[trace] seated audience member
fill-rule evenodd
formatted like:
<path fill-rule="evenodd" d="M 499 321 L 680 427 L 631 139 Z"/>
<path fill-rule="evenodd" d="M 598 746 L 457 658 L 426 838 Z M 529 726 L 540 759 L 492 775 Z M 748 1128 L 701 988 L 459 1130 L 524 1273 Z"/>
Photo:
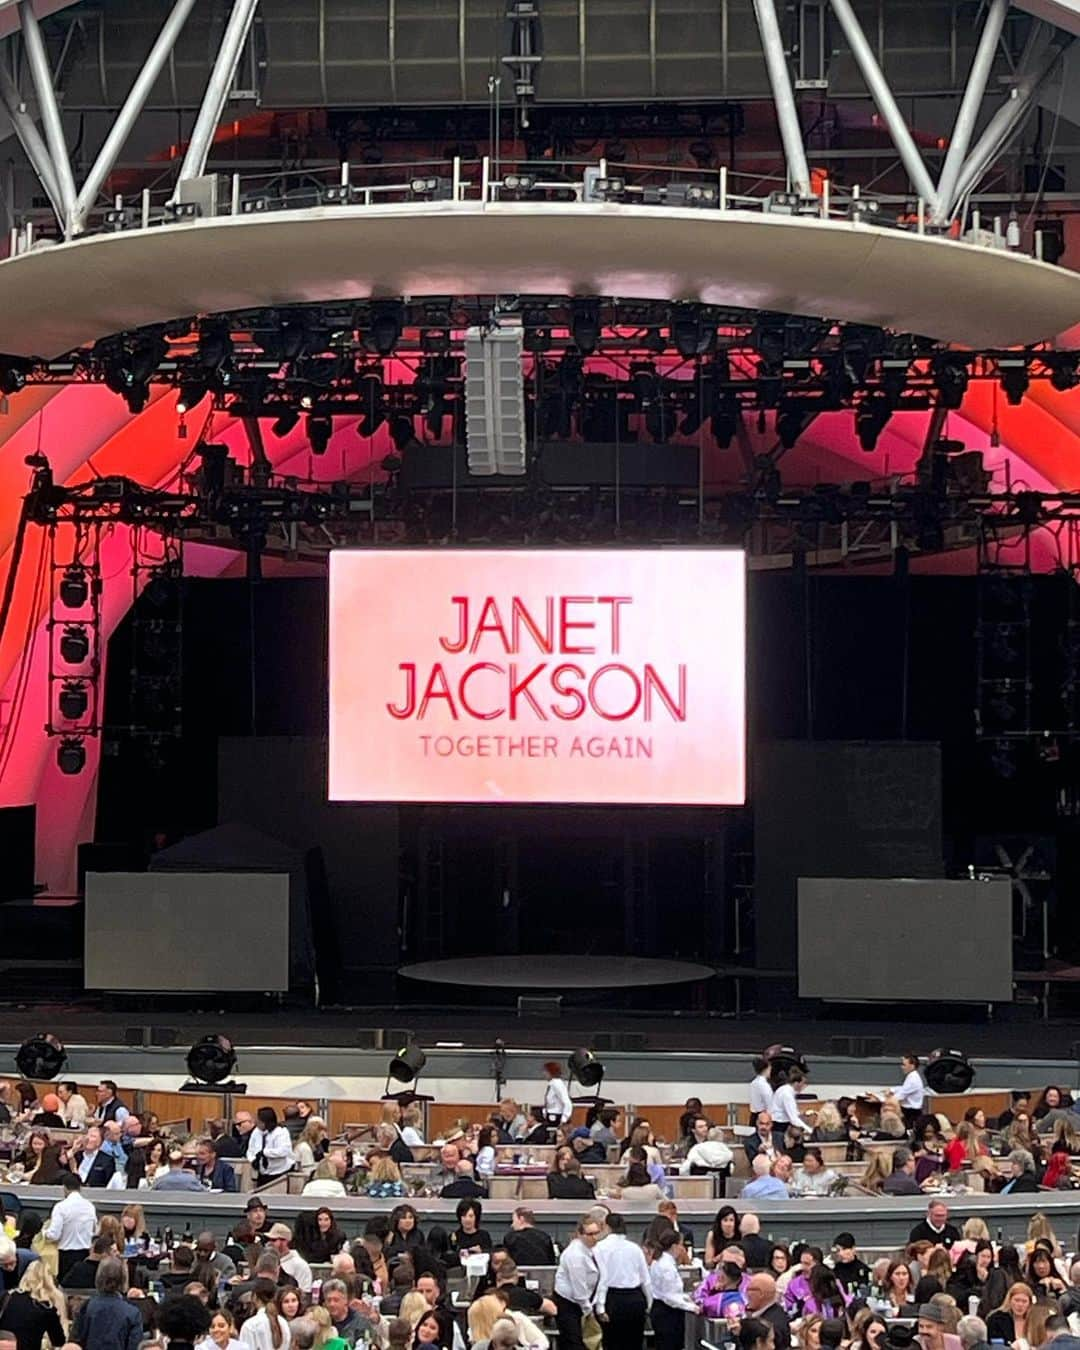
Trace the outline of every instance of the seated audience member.
<path fill-rule="evenodd" d="M 526 1267 L 555 1265 L 557 1260 L 552 1239 L 548 1233 L 535 1226 L 535 1216 L 532 1210 L 524 1206 L 519 1206 L 514 1211 L 511 1222 L 511 1228 L 504 1234 L 503 1245 L 517 1265 Z"/>
<path fill-rule="evenodd" d="M 773 1245 L 760 1235 L 760 1220 L 757 1214 L 752 1211 L 747 1211 L 742 1216 L 738 1245 L 745 1255 L 746 1265 L 749 1270 L 766 1269 Z"/>
<path fill-rule="evenodd" d="M 85 1257 L 68 1267 L 59 1281 L 64 1290 L 93 1290 L 96 1286 L 96 1276 L 102 1260 L 110 1256 L 119 1255 L 111 1238 L 99 1235 L 93 1239 L 89 1253 Z"/>
<path fill-rule="evenodd" d="M 769 1158 L 763 1153 L 759 1153 L 753 1158 L 752 1165 L 753 1179 L 743 1188 L 742 1199 L 764 1199 L 768 1198 L 783 1199 L 789 1198 L 789 1188 L 776 1176 L 772 1174 Z"/>
<path fill-rule="evenodd" d="M 77 1083 L 71 1080 L 64 1080 L 57 1085 L 57 1095 L 60 1101 L 59 1113 L 65 1126 L 70 1129 L 84 1129 L 91 1113 L 87 1101 L 79 1092 Z"/>
<path fill-rule="evenodd" d="M 679 1170 L 681 1175 L 707 1175 L 713 1173 L 728 1174 L 734 1160 L 732 1152 L 723 1137 L 723 1130 L 719 1127 L 710 1127 L 703 1117 L 698 1117 L 694 1123 L 694 1139 Z M 699 1138 L 701 1124 L 706 1126 L 705 1138 Z"/>
<path fill-rule="evenodd" d="M 717 1263 L 693 1292 L 694 1303 L 705 1317 L 714 1319 L 740 1318 L 745 1315 L 744 1273 L 741 1267 L 734 1262 L 726 1261 Z"/>
<path fill-rule="evenodd" d="M 1063 1113 L 1074 1109 L 1074 1105 L 1071 1095 L 1055 1085 L 1048 1085 L 1044 1089 L 1036 1106 L 1032 1112 L 1033 1119 L 1037 1122 L 1043 1122 L 1049 1117 L 1053 1119 L 1061 1118 L 1054 1113 Z"/>
<path fill-rule="evenodd" d="M 116 1169 L 116 1160 L 114 1156 L 103 1149 L 103 1133 L 100 1125 L 94 1124 L 87 1127 L 82 1146 L 76 1149 L 73 1159 L 75 1168 L 85 1187 L 94 1188 L 107 1186 Z"/>
<path fill-rule="evenodd" d="M 619 1141 L 615 1130 L 619 1117 L 618 1108 L 611 1106 L 602 1108 L 591 1128 L 591 1134 L 594 1141 L 604 1147 L 606 1159 L 607 1150 L 618 1145 Z"/>
<path fill-rule="evenodd" d="M 909 1242 L 916 1242 L 926 1240 L 933 1244 L 949 1247 L 960 1239 L 961 1233 L 949 1220 L 949 1208 L 942 1200 L 932 1199 L 928 1204 L 926 1217 L 913 1227 L 909 1236 Z"/>
<path fill-rule="evenodd" d="M 826 1196 L 835 1191 L 841 1180 L 837 1173 L 825 1166 L 820 1148 L 812 1146 L 805 1149 L 802 1165 L 795 1171 L 790 1188 L 792 1194 L 798 1196 Z"/>
<path fill-rule="evenodd" d="M 948 1318 L 945 1308 L 938 1303 L 930 1302 L 920 1306 L 918 1310 L 918 1334 L 923 1350 L 961 1350 L 960 1339 L 954 1334 L 947 1331 Z"/>
<path fill-rule="evenodd" d="M 836 1103 L 827 1101 L 822 1104 L 818 1111 L 813 1132 L 813 1139 L 815 1143 L 823 1143 L 844 1142 L 847 1138 L 847 1130 Z"/>
<path fill-rule="evenodd" d="M 195 1146 L 195 1179 L 209 1190 L 231 1194 L 239 1189 L 236 1183 L 236 1174 L 227 1162 L 223 1162 L 217 1155 L 217 1146 L 212 1139 L 200 1139 Z"/>
<path fill-rule="evenodd" d="M 315 1213 L 305 1212 L 297 1216 L 294 1227 L 294 1245 L 306 1262 L 327 1263 L 346 1246 L 348 1239 L 344 1230 L 337 1221 L 332 1211 L 323 1205 Z"/>
<path fill-rule="evenodd" d="M 61 1112 L 61 1102 L 58 1095 L 48 1091 L 41 1098 L 41 1110 L 34 1115 L 30 1123 L 34 1128 L 65 1128 L 66 1122 Z"/>
<path fill-rule="evenodd" d="M 984 1350 L 987 1345 L 987 1329 L 985 1321 L 977 1316 L 969 1314 L 960 1318 L 957 1326 L 956 1333 L 960 1341 L 962 1350 Z M 1065 1330 L 1069 1326 L 1066 1321 Z"/>
<path fill-rule="evenodd" d="M 457 1227 L 449 1236 L 448 1253 L 451 1258 L 460 1262 L 462 1257 L 473 1254 L 490 1253 L 493 1245 L 490 1233 L 481 1227 L 482 1215 L 482 1204 L 477 1198 L 463 1198 L 456 1207 Z"/>
<path fill-rule="evenodd" d="M 547 1175 L 548 1198 L 553 1199 L 595 1199 L 595 1189 L 594 1184 L 581 1175 L 581 1165 L 569 1149 L 562 1147 L 556 1150 L 553 1171 Z"/>
<path fill-rule="evenodd" d="M 346 1158 L 341 1152 L 332 1151 L 316 1166 L 313 1176 L 304 1186 L 302 1192 L 304 1196 L 343 1198 L 347 1193 L 344 1182 L 347 1166 Z"/>
<path fill-rule="evenodd" d="M 605 1146 L 592 1138 L 590 1131 L 583 1127 L 577 1127 L 571 1131 L 567 1138 L 567 1142 L 573 1151 L 575 1156 L 583 1166 L 590 1164 L 604 1164 L 607 1159 L 607 1150 Z"/>
<path fill-rule="evenodd" d="M 770 1162 L 780 1154 L 774 1143 L 773 1120 L 770 1111 L 764 1110 L 758 1114 L 754 1130 L 745 1140 L 743 1147 L 751 1164 L 759 1154 L 763 1154 Z"/>
<path fill-rule="evenodd" d="M 208 1134 L 215 1147 L 216 1154 L 219 1159 L 240 1159 L 244 1157 L 247 1144 L 235 1135 L 228 1132 L 226 1121 L 220 1117 L 207 1121 Z"/>
<path fill-rule="evenodd" d="M 474 1175 L 473 1162 L 468 1158 L 462 1158 L 457 1165 L 455 1178 L 441 1189 L 440 1194 L 441 1198 L 480 1198 L 486 1196 L 486 1189 Z"/>
<path fill-rule="evenodd" d="M 1027 1340 L 1027 1323 L 1034 1301 L 1032 1292 L 1026 1283 L 1015 1283 L 1009 1288 L 1001 1305 L 987 1317 L 987 1333 L 990 1341 L 1003 1341 L 1008 1345 Z"/>
<path fill-rule="evenodd" d="M 840 1285 L 846 1292 L 852 1293 L 870 1284 L 870 1269 L 858 1254 L 856 1240 L 850 1232 L 845 1231 L 837 1235 L 833 1244 L 834 1259 L 833 1264 L 833 1271 Z"/>
<path fill-rule="evenodd" d="M 206 1188 L 194 1173 L 185 1167 L 185 1158 L 181 1148 L 175 1145 L 168 1150 L 166 1171 L 157 1175 L 151 1188 L 156 1191 L 193 1191 L 204 1192 Z"/>
<path fill-rule="evenodd" d="M 631 1162 L 627 1168 L 626 1174 L 621 1178 L 613 1192 L 616 1198 L 620 1198 L 629 1203 L 652 1207 L 665 1197 L 662 1188 L 650 1179 L 646 1165 L 641 1162 Z"/>
<path fill-rule="evenodd" d="M 883 1194 L 894 1196 L 920 1195 L 921 1188 L 916 1178 L 916 1161 L 910 1149 L 902 1146 L 894 1148 L 891 1166 L 892 1170 L 882 1183 L 881 1189 Z"/>
<path fill-rule="evenodd" d="M 38 1253 L 17 1247 L 14 1241 L 5 1232 L 0 1232 L 0 1294 L 17 1288 L 28 1267 L 39 1259 Z"/>
<path fill-rule="evenodd" d="M 1023 1149 L 1014 1149 L 1008 1156 L 1007 1163 L 1008 1179 L 999 1193 L 1006 1194 L 1033 1193 L 1038 1190 L 1034 1159 L 1031 1153 Z"/>

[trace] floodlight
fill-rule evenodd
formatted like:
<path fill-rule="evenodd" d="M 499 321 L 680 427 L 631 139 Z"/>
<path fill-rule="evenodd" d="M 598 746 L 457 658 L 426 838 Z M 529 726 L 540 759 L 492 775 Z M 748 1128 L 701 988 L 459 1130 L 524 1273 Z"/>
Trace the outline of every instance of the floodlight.
<path fill-rule="evenodd" d="M 71 609 L 79 609 L 86 605 L 90 590 L 87 574 L 83 566 L 75 564 L 66 569 L 58 587 L 59 598 L 64 606 Z"/>
<path fill-rule="evenodd" d="M 61 1041 L 51 1033 L 42 1033 L 30 1037 L 21 1044 L 14 1057 L 15 1064 L 22 1078 L 32 1081 L 44 1081 L 54 1079 L 62 1072 L 67 1062 L 66 1051 Z"/>
<path fill-rule="evenodd" d="M 955 1049 L 937 1048 L 931 1052 L 926 1061 L 924 1075 L 927 1085 L 933 1093 L 944 1094 L 956 1094 L 965 1092 L 974 1084 L 975 1072 L 964 1053 Z"/>
<path fill-rule="evenodd" d="M 69 624 L 64 627 L 59 644 L 60 655 L 65 662 L 70 665 L 81 665 L 87 658 L 90 651 L 90 641 L 86 626 L 82 624 Z"/>
<path fill-rule="evenodd" d="M 246 1084 L 226 1080 L 236 1069 L 237 1059 L 233 1043 L 229 1037 L 220 1033 L 203 1035 L 188 1051 L 186 1062 L 192 1080 L 182 1085 L 180 1090 L 187 1092 L 205 1092 L 208 1086 L 222 1092 L 244 1093 L 247 1089 Z"/>

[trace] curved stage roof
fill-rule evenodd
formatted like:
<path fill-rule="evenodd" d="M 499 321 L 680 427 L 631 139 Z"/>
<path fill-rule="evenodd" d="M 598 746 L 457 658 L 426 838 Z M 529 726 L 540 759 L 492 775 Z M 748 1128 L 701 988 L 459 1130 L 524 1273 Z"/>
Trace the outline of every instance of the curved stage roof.
<path fill-rule="evenodd" d="M 398 973 L 410 979 L 441 984 L 466 985 L 475 987 L 558 990 L 564 989 L 631 988 L 684 983 L 708 979 L 715 973 L 713 967 L 684 961 L 615 956 L 549 955 L 503 955 L 493 962 L 490 956 L 438 960 L 403 966 Z"/>
<path fill-rule="evenodd" d="M 683 300 L 816 316 L 874 325 L 975 347 L 1013 346 L 1051 339 L 1080 320 L 1080 274 L 1021 256 L 907 231 L 812 218 L 601 203 L 484 203 L 468 201 L 320 208 L 257 215 L 241 215 L 95 236 L 38 248 L 0 263 L 1 350 L 13 355 L 52 358 L 113 333 L 199 313 L 376 296 L 549 294 Z"/>

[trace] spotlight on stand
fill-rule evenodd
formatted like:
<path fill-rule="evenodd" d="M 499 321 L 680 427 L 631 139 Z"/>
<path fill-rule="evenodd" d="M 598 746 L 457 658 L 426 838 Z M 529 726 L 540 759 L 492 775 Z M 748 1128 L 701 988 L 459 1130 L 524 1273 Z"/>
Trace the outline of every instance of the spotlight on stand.
<path fill-rule="evenodd" d="M 764 1057 L 769 1064 L 771 1072 L 775 1074 L 782 1072 L 786 1074 L 793 1068 L 797 1068 L 805 1074 L 807 1070 L 807 1063 L 804 1056 L 792 1047 L 775 1043 L 764 1050 Z"/>
<path fill-rule="evenodd" d="M 388 1066 L 386 1084 L 382 1100 L 393 1100 L 403 1109 L 416 1101 L 434 1101 L 434 1096 L 419 1094 L 413 1088 L 391 1093 L 391 1081 L 403 1084 L 415 1084 L 426 1063 L 426 1055 L 420 1046 L 413 1041 L 409 1041 L 396 1052 Z"/>
<path fill-rule="evenodd" d="M 191 1046 L 186 1057 L 186 1063 L 191 1079 L 180 1087 L 180 1091 L 203 1093 L 210 1087 L 219 1092 L 230 1093 L 246 1093 L 248 1084 L 229 1080 L 229 1075 L 236 1071 L 237 1057 L 233 1043 L 229 1037 L 219 1033 L 205 1035 Z"/>
<path fill-rule="evenodd" d="M 931 1092 L 938 1094 L 954 1094 L 966 1092 L 972 1085 L 975 1079 L 975 1072 L 964 1053 L 955 1049 L 935 1048 L 927 1058 L 924 1068 L 924 1078 Z"/>
<path fill-rule="evenodd" d="M 583 1097 L 571 1097 L 574 1104 L 584 1104 L 599 1107 L 610 1104 L 610 1100 L 599 1096 L 605 1073 L 604 1067 L 591 1050 L 579 1048 L 570 1055 L 567 1062 L 571 1084 L 576 1080 L 583 1088 L 596 1090 L 591 1094 Z"/>
<path fill-rule="evenodd" d="M 306 418 L 306 432 L 313 455 L 320 456 L 325 454 L 333 433 L 333 422 L 330 416 L 311 414 Z"/>
<path fill-rule="evenodd" d="M 1010 406 L 1019 406 L 1028 391 L 1030 380 L 1026 363 L 1023 357 L 1003 358 L 999 361 L 1000 382 L 1007 401 Z"/>
<path fill-rule="evenodd" d="M 82 737 L 74 736 L 62 738 L 57 749 L 57 763 L 61 772 L 68 776 L 74 776 L 82 772 L 86 762 L 86 754 L 84 742 Z"/>
<path fill-rule="evenodd" d="M 15 1053 L 14 1062 L 21 1076 L 27 1080 L 42 1081 L 54 1079 L 62 1072 L 67 1062 L 66 1051 L 61 1041 L 51 1033 L 42 1033 L 26 1039 Z"/>

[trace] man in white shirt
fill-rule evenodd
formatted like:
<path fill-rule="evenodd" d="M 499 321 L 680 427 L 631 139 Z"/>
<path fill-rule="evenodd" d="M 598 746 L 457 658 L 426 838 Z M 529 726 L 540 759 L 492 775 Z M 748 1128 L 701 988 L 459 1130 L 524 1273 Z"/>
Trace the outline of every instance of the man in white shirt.
<path fill-rule="evenodd" d="M 648 1267 L 642 1249 L 625 1236 L 625 1220 L 621 1214 L 613 1212 L 608 1217 L 609 1235 L 598 1244 L 595 1252 L 599 1273 L 595 1302 L 596 1315 L 604 1325 L 604 1350 L 642 1350 L 646 1315 L 652 1303 L 652 1290 Z"/>
<path fill-rule="evenodd" d="M 726 1172 L 732 1164 L 733 1154 L 724 1140 L 722 1127 L 718 1126 L 709 1127 L 708 1122 L 699 1116 L 694 1123 L 694 1134 L 695 1140 L 679 1170 L 681 1175 L 703 1175 L 707 1173 Z M 700 1127 L 705 1125 L 704 1138 Z"/>
<path fill-rule="evenodd" d="M 771 1112 L 773 1108 L 774 1092 L 769 1077 L 769 1060 L 759 1056 L 753 1060 L 752 1065 L 755 1075 L 749 1086 L 749 1102 L 750 1124 L 755 1126 L 759 1112 Z"/>
<path fill-rule="evenodd" d="M 548 1079 L 543 1102 L 543 1112 L 545 1120 L 550 1127 L 556 1127 L 569 1121 L 573 1111 L 573 1105 L 565 1082 L 562 1076 L 562 1067 L 557 1061 L 549 1061 L 543 1066 Z"/>
<path fill-rule="evenodd" d="M 276 1112 L 270 1107 L 262 1107 L 257 1110 L 257 1125 L 251 1132 L 248 1142 L 246 1157 L 255 1164 L 258 1176 L 262 1181 L 285 1174 L 294 1167 L 292 1140 L 287 1129 L 278 1123 Z"/>
<path fill-rule="evenodd" d="M 901 1058 L 901 1069 L 905 1076 L 902 1085 L 894 1090 L 893 1094 L 901 1108 L 905 1125 L 910 1129 L 923 1112 L 926 1094 L 925 1086 L 919 1072 L 919 1061 L 916 1055 L 909 1053 Z"/>
<path fill-rule="evenodd" d="M 90 1113 L 87 1101 L 78 1091 L 78 1085 L 73 1081 L 68 1080 L 58 1084 L 57 1093 L 61 1102 L 60 1113 L 67 1127 L 75 1129 L 84 1129 Z"/>
<path fill-rule="evenodd" d="M 807 1138 L 812 1132 L 813 1126 L 802 1118 L 799 1112 L 796 1097 L 797 1092 L 803 1085 L 806 1079 L 800 1069 L 793 1067 L 789 1072 L 786 1078 L 775 1091 L 772 1109 L 773 1131 L 774 1142 L 778 1152 L 786 1152 L 785 1136 L 789 1127 L 798 1128 Z"/>
<path fill-rule="evenodd" d="M 276 1250 L 280 1258 L 280 1269 L 296 1280 L 302 1293 L 310 1293 L 313 1281 L 312 1271 L 308 1263 L 292 1246 L 292 1230 L 286 1225 L 279 1222 L 272 1225 L 267 1236 L 267 1245 Z"/>
<path fill-rule="evenodd" d="M 586 1217 L 579 1223 L 575 1239 L 566 1246 L 559 1260 L 554 1283 L 554 1297 L 557 1309 L 556 1320 L 561 1350 L 585 1350 L 582 1335 L 582 1318 L 592 1313 L 599 1272 L 594 1249 L 603 1232 L 599 1219 Z"/>
<path fill-rule="evenodd" d="M 97 1224 L 96 1208 L 81 1193 L 82 1181 L 76 1173 L 63 1178 L 65 1197 L 54 1206 L 49 1219 L 42 1231 L 45 1238 L 55 1242 L 59 1250 L 59 1276 L 61 1280 L 70 1268 L 89 1254 Z"/>

